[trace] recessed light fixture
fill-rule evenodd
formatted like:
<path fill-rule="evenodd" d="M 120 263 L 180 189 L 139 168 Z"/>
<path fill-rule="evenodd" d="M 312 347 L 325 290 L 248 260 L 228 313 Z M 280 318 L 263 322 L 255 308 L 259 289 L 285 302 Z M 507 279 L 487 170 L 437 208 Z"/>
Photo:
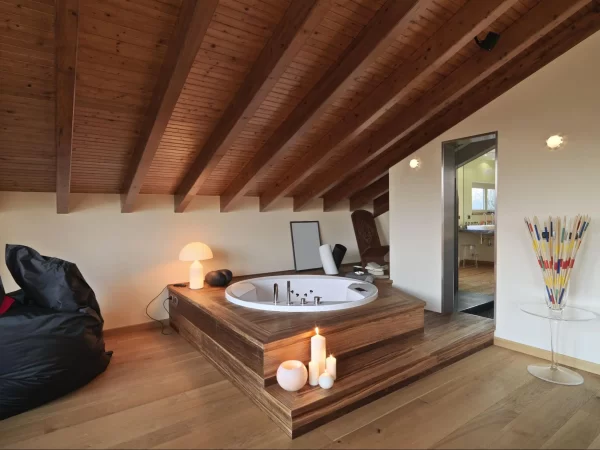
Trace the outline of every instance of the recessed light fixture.
<path fill-rule="evenodd" d="M 564 139 L 562 136 L 558 135 L 552 135 L 546 140 L 546 144 L 549 149 L 554 150 L 555 150 L 561 147 L 564 143 Z"/>
<path fill-rule="evenodd" d="M 418 159 L 415 158 L 410 160 L 409 165 L 412 169 L 416 169 L 420 167 L 421 163 L 419 159 Z"/>

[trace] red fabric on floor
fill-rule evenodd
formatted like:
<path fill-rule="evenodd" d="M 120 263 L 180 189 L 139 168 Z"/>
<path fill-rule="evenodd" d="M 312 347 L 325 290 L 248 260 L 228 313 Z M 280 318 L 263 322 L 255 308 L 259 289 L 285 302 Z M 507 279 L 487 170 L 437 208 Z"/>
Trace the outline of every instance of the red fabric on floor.
<path fill-rule="evenodd" d="M 12 305 L 15 301 L 12 297 L 4 296 L 2 303 L 0 303 L 0 315 L 4 314 Z"/>

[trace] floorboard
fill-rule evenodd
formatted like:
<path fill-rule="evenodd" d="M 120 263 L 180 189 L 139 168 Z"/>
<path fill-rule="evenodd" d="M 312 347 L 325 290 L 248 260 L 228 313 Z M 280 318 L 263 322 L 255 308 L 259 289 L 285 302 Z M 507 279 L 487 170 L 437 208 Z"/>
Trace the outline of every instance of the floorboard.
<path fill-rule="evenodd" d="M 0 448 L 225 448 L 323 448 L 327 447 L 368 448 L 600 448 L 600 377 L 582 372 L 586 384 L 575 387 L 553 386 L 530 376 L 525 369 L 535 358 L 498 347 L 489 347 L 308 433 L 292 441 L 240 391 L 179 335 L 161 336 L 159 329 L 106 338 L 108 347 L 116 352 L 107 371 L 85 387 L 61 399 L 36 409 L 0 422 Z"/>

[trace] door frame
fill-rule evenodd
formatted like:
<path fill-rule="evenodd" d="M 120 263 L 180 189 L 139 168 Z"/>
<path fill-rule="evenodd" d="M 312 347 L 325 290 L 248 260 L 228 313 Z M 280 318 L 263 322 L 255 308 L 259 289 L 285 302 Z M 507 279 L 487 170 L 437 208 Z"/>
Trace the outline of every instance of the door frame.
<path fill-rule="evenodd" d="M 496 195 L 496 210 L 494 214 L 496 225 L 498 220 L 498 159 L 499 135 L 498 130 L 486 133 L 449 140 L 442 142 L 442 281 L 442 313 L 453 313 L 456 309 L 455 294 L 458 288 L 458 231 L 457 210 L 458 206 L 456 173 L 457 169 L 488 151 L 485 144 L 479 144 L 488 136 L 495 135 L 495 146 L 496 150 L 495 165 Z M 463 140 L 475 140 L 462 147 L 455 148 L 455 145 L 449 145 Z M 496 261 L 497 249 L 497 238 L 494 234 L 494 261 Z M 459 156 L 457 152 L 466 151 Z M 494 274 L 496 271 L 496 264 L 494 264 Z"/>

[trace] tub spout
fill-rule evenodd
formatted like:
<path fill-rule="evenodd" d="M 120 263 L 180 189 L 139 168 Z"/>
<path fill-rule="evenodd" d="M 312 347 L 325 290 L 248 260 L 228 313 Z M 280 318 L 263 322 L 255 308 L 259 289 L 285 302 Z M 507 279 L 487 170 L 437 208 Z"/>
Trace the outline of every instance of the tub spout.
<path fill-rule="evenodd" d="M 273 299 L 273 303 L 276 304 L 278 303 L 278 284 L 276 283 L 274 284 Z"/>

